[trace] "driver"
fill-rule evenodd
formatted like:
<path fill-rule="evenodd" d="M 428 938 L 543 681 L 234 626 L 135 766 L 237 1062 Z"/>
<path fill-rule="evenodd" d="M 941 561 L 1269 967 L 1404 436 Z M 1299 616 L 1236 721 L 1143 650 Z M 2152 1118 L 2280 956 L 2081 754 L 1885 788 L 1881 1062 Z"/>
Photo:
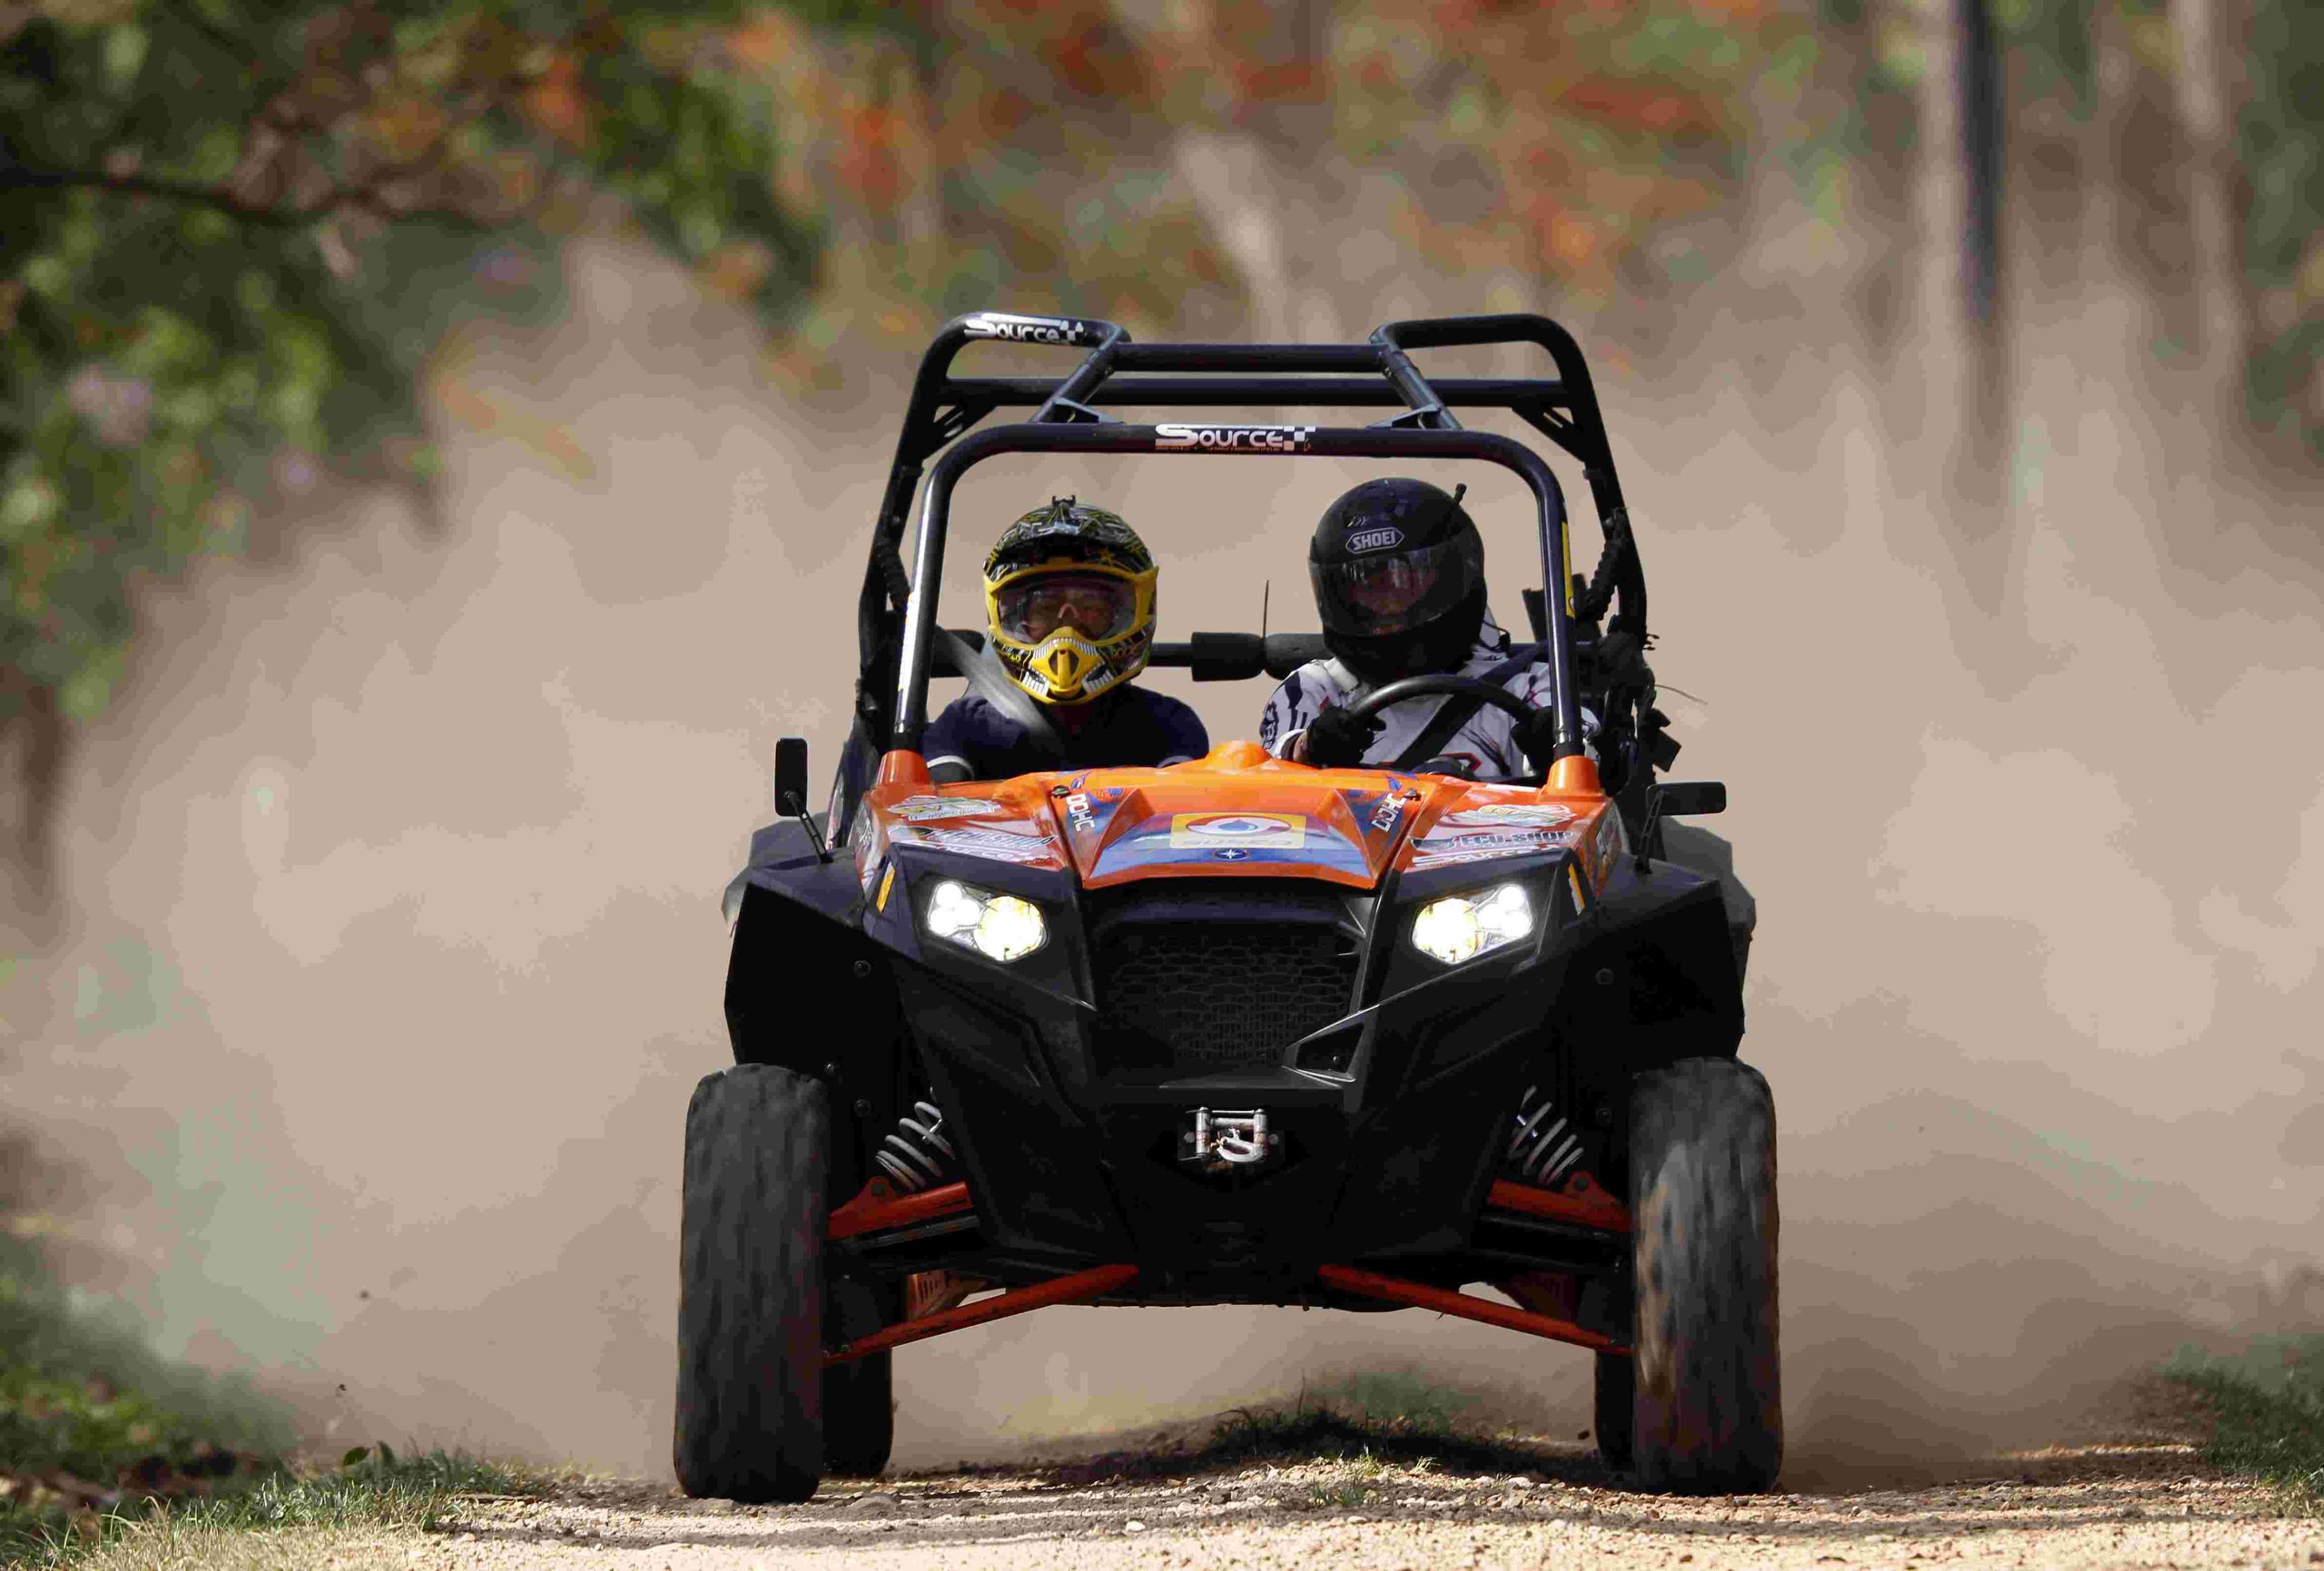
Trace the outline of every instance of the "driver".
<path fill-rule="evenodd" d="M 1351 715 L 1349 707 L 1385 682 L 1428 673 L 1482 677 L 1510 660 L 1511 640 L 1487 610 L 1482 541 L 1459 497 L 1417 478 L 1368 480 L 1342 496 L 1323 515 L 1310 542 L 1310 574 L 1330 658 L 1308 663 L 1288 676 L 1271 697 L 1260 723 L 1260 741 L 1276 756 L 1326 768 L 1370 764 L 1491 781 L 1525 773 L 1527 753 L 1546 759 L 1553 724 L 1548 665 L 1537 662 L 1506 677 L 1503 685 L 1538 712 L 1521 739 L 1519 723 L 1499 707 L 1434 693 L 1404 700 L 1365 720 Z"/>
<path fill-rule="evenodd" d="M 1162 766 L 1200 757 L 1209 750 L 1206 731 L 1192 708 L 1178 700 L 1134 686 L 1131 680 L 1147 665 L 1156 623 L 1157 565 L 1140 538 L 1119 515 L 1068 496 L 1028 512 L 1002 533 L 984 564 L 984 583 L 990 644 L 1009 678 L 1039 705 L 1063 743 L 1061 753 L 982 696 L 972 693 L 952 701 L 928 727 L 921 747 L 932 780 L 938 783 L 1086 767 Z"/>
<path fill-rule="evenodd" d="M 1275 756 L 1322 767 L 1374 766 L 1495 781 L 1518 776 L 1550 756 L 1554 740 L 1551 673 L 1541 660 L 1508 673 L 1511 640 L 1487 610 L 1482 539 L 1459 499 L 1418 478 L 1369 480 L 1344 494 L 1325 511 L 1310 542 L 1310 574 L 1330 659 L 1309 662 L 1288 676 L 1271 697 L 1260 723 L 1260 740 Z M 1718 882 L 1739 974 L 1744 972 L 1756 918 L 1756 900 L 1735 876 L 1728 842 L 1699 826 L 1663 820 L 1667 859 Z M 1498 680 L 1536 712 L 1521 723 L 1496 706 L 1453 695 L 1421 694 L 1360 719 L 1349 710 L 1373 691 L 1400 678 L 1440 673 Z M 1583 711 L 1584 734 L 1595 731 L 1595 718 Z"/>

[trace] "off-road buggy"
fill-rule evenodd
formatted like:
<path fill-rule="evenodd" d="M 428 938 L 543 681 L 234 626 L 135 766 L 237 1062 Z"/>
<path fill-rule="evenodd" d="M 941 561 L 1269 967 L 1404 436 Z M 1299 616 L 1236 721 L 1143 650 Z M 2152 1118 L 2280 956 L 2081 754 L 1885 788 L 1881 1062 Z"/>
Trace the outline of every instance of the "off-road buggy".
<path fill-rule="evenodd" d="M 974 313 L 946 326 L 922 361 L 874 533 L 860 604 L 861 667 L 852 729 L 825 812 L 810 814 L 803 741 L 777 746 L 777 808 L 728 893 L 734 947 L 724 1003 L 735 1064 L 699 1083 L 686 1122 L 675 1465 L 688 1493 L 752 1501 L 803 1499 L 824 1474 L 877 1472 L 891 1444 L 891 1349 L 1044 1305 L 1246 1303 L 1439 1311 L 1595 1350 L 1600 1448 L 1642 1487 L 1723 1491 L 1767 1488 L 1779 1468 L 1774 1124 L 1766 1082 L 1735 1057 L 1744 1027 L 1738 968 L 1716 884 L 1661 859 L 1663 816 L 1723 808 L 1724 787 L 1658 782 L 1675 752 L 1648 664 L 1645 581 L 1588 369 L 1571 335 L 1545 318 L 1512 316 L 1393 323 L 1356 346 L 1144 345 L 1106 321 Z M 936 624 L 954 486 L 980 460 L 1016 452 L 1485 461 L 1515 472 L 1537 500 L 1541 586 L 1524 593 L 1535 638 L 1555 677 L 1555 745 L 1531 783 L 1484 785 L 1443 774 L 1305 767 L 1237 740 L 1172 768 L 1095 768 L 933 786 L 920 750 L 934 679 L 951 677 L 1047 728 L 977 637 Z M 1531 447 L 1458 425 L 1455 407 L 1510 410 L 1583 467 L 1606 545 L 1593 574 L 1572 573 L 1561 485 Z M 1199 633 L 1150 655 L 1208 681 L 1280 676 L 1322 651 L 1315 636 Z M 1384 407 L 1399 412 L 1367 427 L 1120 422 L 1102 409 Z M 1543 379 L 1425 378 L 1410 352 L 1487 343 L 1538 345 L 1558 372 Z M 954 378 L 955 354 L 980 338 L 1086 349 L 1063 378 Z M 1364 707 L 1437 692 L 1524 709 L 1502 688 L 1433 674 L 1385 686 Z M 899 550 L 919 493 L 912 568 Z M 1008 407 L 1031 417 L 970 433 Z"/>

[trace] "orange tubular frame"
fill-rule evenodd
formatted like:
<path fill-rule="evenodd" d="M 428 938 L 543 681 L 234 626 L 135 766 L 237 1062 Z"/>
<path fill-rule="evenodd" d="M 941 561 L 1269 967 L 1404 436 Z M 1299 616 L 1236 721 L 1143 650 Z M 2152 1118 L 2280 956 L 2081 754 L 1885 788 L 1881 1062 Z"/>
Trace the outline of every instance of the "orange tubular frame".
<path fill-rule="evenodd" d="M 1128 1284 L 1139 1275 L 1138 1268 L 1127 1263 L 1092 1268 L 1031 1286 L 1006 1291 L 998 1297 L 946 1310 L 914 1321 L 904 1321 L 824 1352 L 823 1360 L 827 1366 L 881 1351 L 896 1346 L 1046 1307 L 1088 1301 Z"/>
<path fill-rule="evenodd" d="M 1347 1266 L 1326 1265 L 1319 1268 L 1318 1278 L 1326 1285 L 1345 1291 L 1407 1306 L 1432 1310 L 1608 1353 L 1629 1356 L 1631 1350 L 1612 1340 L 1567 1321 L 1462 1293 Z"/>
<path fill-rule="evenodd" d="M 1498 1179 L 1491 1185 L 1486 1203 L 1488 1208 L 1513 1212 L 1607 1232 L 1628 1233 L 1633 1230 L 1628 1208 L 1606 1191 L 1592 1184 L 1570 1194 Z"/>
<path fill-rule="evenodd" d="M 876 1181 L 830 1214 L 827 1237 L 835 1240 L 853 1237 L 862 1233 L 932 1220 L 970 1209 L 971 1203 L 965 1183 L 954 1183 L 908 1195 L 894 1196 L 882 1180 Z"/>
<path fill-rule="evenodd" d="M 1096 1267 L 892 1325 L 823 1353 L 828 1366 L 924 1339 L 1054 1305 L 1088 1301 L 1126 1286 L 1139 1276 L 1138 1267 L 1126 1263 Z M 1571 1321 L 1354 1267 L 1325 1264 L 1317 1272 L 1323 1284 L 1345 1292 L 1453 1315 L 1597 1350 L 1627 1356 L 1630 1350 Z M 972 1210 L 972 1203 L 964 1182 L 900 1196 L 879 1180 L 831 1213 L 826 1235 L 834 1241 L 931 1221 Z M 1585 1184 L 1574 1193 L 1555 1192 L 1502 1180 L 1492 1184 L 1486 1206 L 1617 1233 L 1633 1230 L 1628 1209 L 1603 1190 Z"/>

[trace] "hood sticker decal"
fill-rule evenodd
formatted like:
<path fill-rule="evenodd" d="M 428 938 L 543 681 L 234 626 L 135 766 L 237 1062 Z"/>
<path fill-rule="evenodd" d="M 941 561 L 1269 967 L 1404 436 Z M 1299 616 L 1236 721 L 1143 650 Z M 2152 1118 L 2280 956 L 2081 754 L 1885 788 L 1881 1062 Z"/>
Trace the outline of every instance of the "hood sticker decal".
<path fill-rule="evenodd" d="M 1298 849 L 1305 841 L 1307 820 L 1304 815 L 1210 812 L 1173 814 L 1169 820 L 1168 844 L 1174 849 L 1197 848 L 1213 850 L 1230 846 L 1246 849 Z"/>

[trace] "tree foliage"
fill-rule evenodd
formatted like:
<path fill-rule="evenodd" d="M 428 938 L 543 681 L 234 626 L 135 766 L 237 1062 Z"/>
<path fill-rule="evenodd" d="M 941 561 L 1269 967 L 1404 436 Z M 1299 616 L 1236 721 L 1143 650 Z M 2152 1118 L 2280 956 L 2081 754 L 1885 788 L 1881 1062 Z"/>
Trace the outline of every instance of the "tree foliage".
<path fill-rule="evenodd" d="M 1882 209 L 1891 251 L 1905 236 L 1897 186 L 1915 148 L 1927 31 L 1952 13 L 1904 0 L 1383 0 L 1375 5 L 1175 6 L 1150 0 L 962 0 L 941 6 L 539 0 L 0 0 L 0 718 L 28 702 L 74 716 L 98 710 L 123 667 L 134 583 L 244 542 L 252 519 L 330 471 L 424 482 L 431 463 L 415 394 L 420 364 L 448 326 L 474 312 L 544 312 L 555 305 L 555 243 L 606 199 L 714 288 L 785 326 L 793 368 L 823 378 L 842 333 L 915 338 L 940 316 L 1001 299 L 1205 330 L 1240 331 L 1252 287 L 1231 229 L 1188 190 L 1188 140 L 1256 140 L 1306 182 L 1307 270 L 1381 246 L 1571 312 L 1718 279 L 1748 232 L 1749 172 L 1779 158 L 1820 218 Z M 2297 0 L 2250 0 L 2233 49 L 2249 379 L 2259 420 L 2323 434 L 2324 12 Z M 2211 69 L 2175 47 L 2163 0 L 1994 0 L 2012 64 L 2010 116 L 2084 117 L 2105 91 L 2093 30 L 2125 31 L 2141 74 Z M 1403 203 L 1374 233 L 1323 240 L 1340 192 L 1384 180 Z"/>
<path fill-rule="evenodd" d="M 424 482 L 431 461 L 416 399 L 420 361 L 464 313 L 541 311 L 555 301 L 551 246 L 593 198 L 619 197 L 637 226 L 723 291 L 779 319 L 812 276 L 820 233 L 815 219 L 773 189 L 781 121 L 768 83 L 738 52 L 736 34 L 762 7 L 627 0 L 618 8 L 533 0 L 252 4 L 246 0 L 52 0 L 0 11 L 0 706 L 45 701 L 72 717 L 96 712 L 120 672 L 132 629 L 132 585 L 241 542 L 255 510 L 313 485 L 326 468 Z M 871 27 L 871 13 L 829 5 L 812 13 L 823 25 Z"/>

